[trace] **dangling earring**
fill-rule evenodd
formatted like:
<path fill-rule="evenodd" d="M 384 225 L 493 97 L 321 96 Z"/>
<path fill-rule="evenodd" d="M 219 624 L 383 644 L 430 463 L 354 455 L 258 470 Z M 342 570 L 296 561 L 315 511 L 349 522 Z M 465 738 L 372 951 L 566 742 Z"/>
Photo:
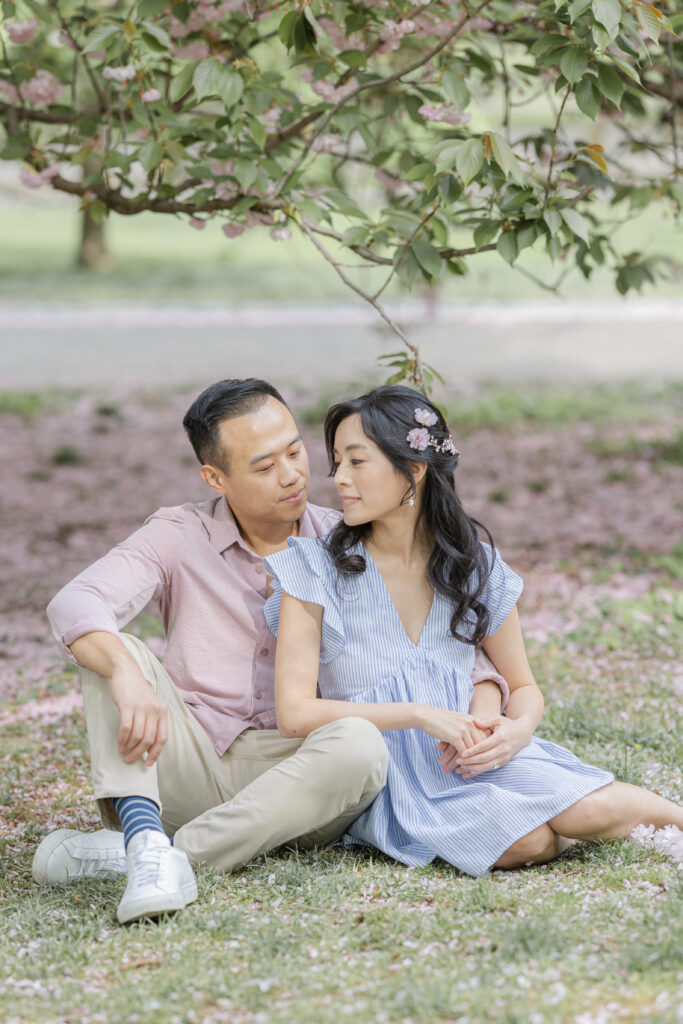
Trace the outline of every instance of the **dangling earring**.
<path fill-rule="evenodd" d="M 408 505 L 411 507 L 415 507 L 415 500 L 413 496 L 411 495 L 408 501 Z"/>

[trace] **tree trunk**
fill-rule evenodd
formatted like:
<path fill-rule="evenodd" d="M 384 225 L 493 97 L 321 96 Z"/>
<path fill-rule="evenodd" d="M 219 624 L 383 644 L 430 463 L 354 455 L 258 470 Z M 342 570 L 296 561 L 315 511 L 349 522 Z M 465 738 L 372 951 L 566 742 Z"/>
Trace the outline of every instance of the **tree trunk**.
<path fill-rule="evenodd" d="M 96 222 L 86 208 L 81 215 L 81 238 L 77 260 L 78 266 L 90 269 L 103 270 L 110 270 L 112 265 L 111 260 L 106 248 L 104 230 L 104 221 Z"/>

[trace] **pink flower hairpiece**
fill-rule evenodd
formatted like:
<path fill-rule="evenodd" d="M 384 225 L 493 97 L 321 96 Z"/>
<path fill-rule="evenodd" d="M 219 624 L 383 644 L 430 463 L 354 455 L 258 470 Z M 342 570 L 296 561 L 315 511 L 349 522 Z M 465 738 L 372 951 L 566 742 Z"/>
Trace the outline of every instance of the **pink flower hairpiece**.
<path fill-rule="evenodd" d="M 427 409 L 415 408 L 414 417 L 419 426 L 409 431 L 406 438 L 411 448 L 422 452 L 431 446 L 438 453 L 446 453 L 457 456 L 461 453 L 455 448 L 451 435 L 439 444 L 437 439 L 429 433 L 428 427 L 435 425 L 438 421 L 438 416 L 433 412 Z"/>

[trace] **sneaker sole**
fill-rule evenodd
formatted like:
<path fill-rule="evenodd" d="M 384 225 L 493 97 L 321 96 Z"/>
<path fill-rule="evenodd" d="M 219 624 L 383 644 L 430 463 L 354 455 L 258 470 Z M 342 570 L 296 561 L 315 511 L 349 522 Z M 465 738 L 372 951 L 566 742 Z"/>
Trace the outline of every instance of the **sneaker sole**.
<path fill-rule="evenodd" d="M 37 885 L 47 885 L 62 884 L 68 882 L 68 878 L 53 881 L 49 879 L 47 870 L 49 860 L 56 848 L 72 835 L 78 835 L 77 830 L 67 829 L 59 829 L 46 836 L 39 845 L 34 856 L 32 864 L 32 876 Z"/>
<path fill-rule="evenodd" d="M 196 883 L 194 880 L 182 886 L 176 897 L 170 897 L 166 894 L 160 894 L 155 897 L 150 897 L 132 902 L 123 908 L 119 905 L 117 912 L 117 918 L 122 925 L 143 918 L 156 917 L 166 913 L 173 913 L 177 912 L 196 900 L 198 895 Z"/>

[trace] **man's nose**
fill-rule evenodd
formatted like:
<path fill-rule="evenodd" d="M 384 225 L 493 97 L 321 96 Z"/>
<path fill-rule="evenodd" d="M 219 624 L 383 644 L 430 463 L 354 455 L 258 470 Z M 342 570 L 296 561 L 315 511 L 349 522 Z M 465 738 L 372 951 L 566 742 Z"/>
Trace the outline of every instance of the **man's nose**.
<path fill-rule="evenodd" d="M 301 475 L 299 469 L 290 461 L 281 463 L 279 477 L 281 486 L 285 487 L 290 486 L 298 480 Z"/>

